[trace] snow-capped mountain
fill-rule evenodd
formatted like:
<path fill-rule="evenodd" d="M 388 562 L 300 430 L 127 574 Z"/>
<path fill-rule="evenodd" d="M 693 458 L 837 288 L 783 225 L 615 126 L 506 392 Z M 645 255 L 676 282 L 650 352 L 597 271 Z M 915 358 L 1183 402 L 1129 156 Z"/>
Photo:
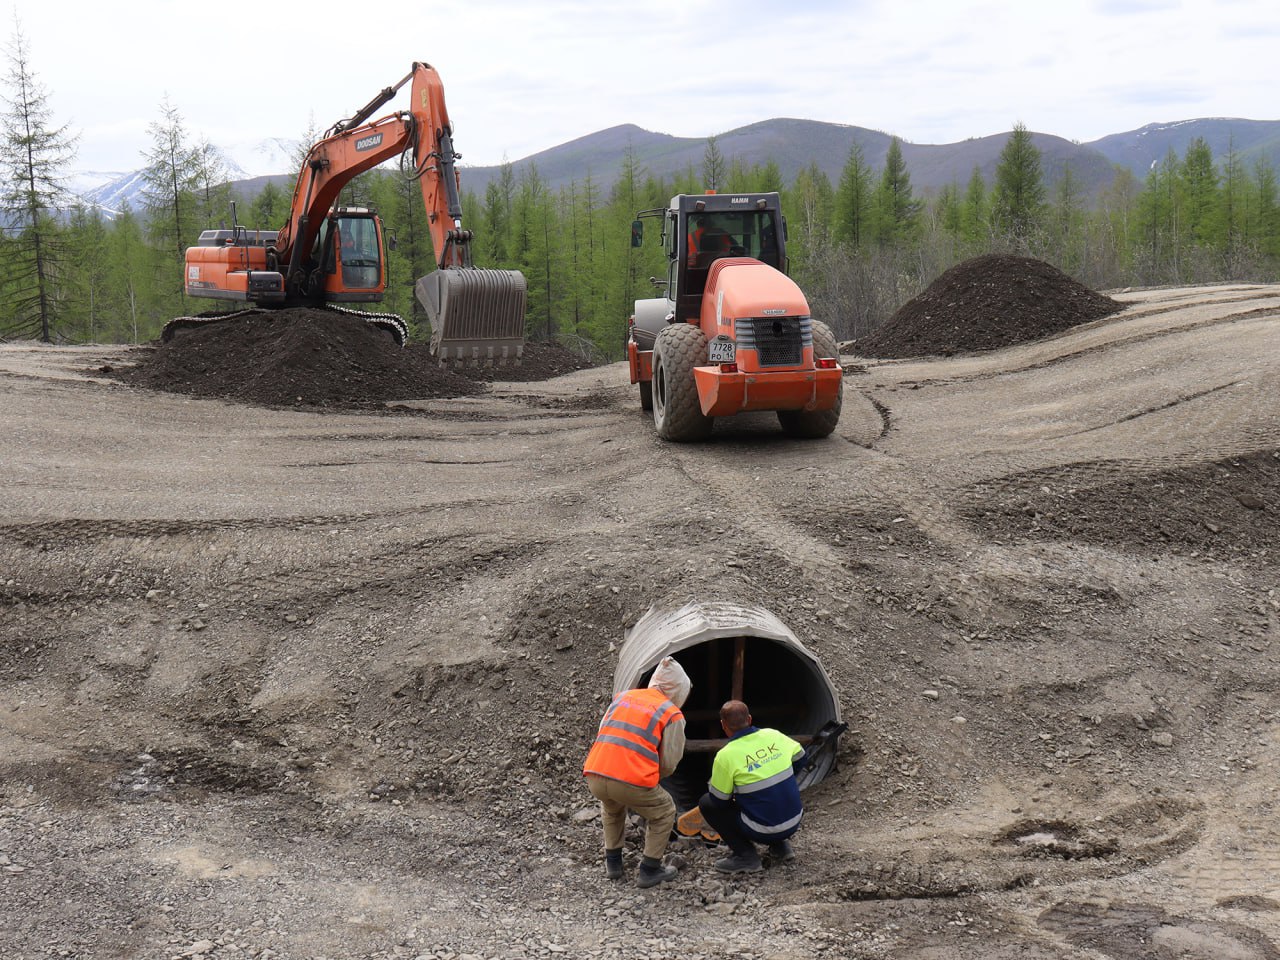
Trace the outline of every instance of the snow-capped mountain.
<path fill-rule="evenodd" d="M 66 184 L 69 190 L 90 206 L 95 207 L 108 219 L 116 217 L 126 208 L 138 213 L 144 206 L 145 167 L 130 171 L 116 172 L 83 170 L 72 172 Z M 283 138 L 237 143 L 217 148 L 227 180 L 233 182 L 248 181 L 259 177 L 288 174 L 291 170 L 299 143 Z"/>
<path fill-rule="evenodd" d="M 143 169 L 121 173 L 81 172 L 72 175 L 69 185 L 70 189 L 89 206 L 97 208 L 107 219 L 112 219 L 120 214 L 126 207 L 138 212 L 142 207 L 142 191 L 145 185 Z"/>
<path fill-rule="evenodd" d="M 295 158 L 300 148 L 299 140 L 284 138 L 268 138 L 268 139 L 230 145 L 223 150 L 224 156 L 241 170 L 245 179 L 263 176 L 295 174 L 297 162 Z"/>

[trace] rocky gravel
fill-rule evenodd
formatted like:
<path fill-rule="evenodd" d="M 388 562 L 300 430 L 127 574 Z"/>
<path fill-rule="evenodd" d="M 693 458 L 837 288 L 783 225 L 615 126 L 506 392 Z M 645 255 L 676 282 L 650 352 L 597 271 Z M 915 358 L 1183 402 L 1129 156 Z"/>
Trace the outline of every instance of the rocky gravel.
<path fill-rule="evenodd" d="M 869 361 L 847 379 L 844 417 L 828 440 L 788 441 L 769 417 L 718 424 L 710 442 L 676 447 L 658 442 L 621 364 L 364 408 L 235 403 L 168 389 L 139 389 L 114 373 L 149 364 L 147 349 L 0 344 L 0 411 L 7 443 L 0 479 L 0 942 L 11 957 L 414 958 L 513 960 L 518 957 L 983 960 L 1275 958 L 1280 940 L 1280 716 L 1276 708 L 1280 591 L 1274 541 L 1280 423 L 1280 288 L 1243 286 L 1116 293 L 1122 312 L 1043 339 L 949 359 Z M 680 877 L 648 892 L 603 878 L 598 816 L 579 774 L 628 629 L 647 609 L 715 598 L 765 606 L 822 660 L 849 726 L 834 774 L 808 791 L 796 862 L 742 878 L 715 874 L 716 848 L 682 839 L 672 846 Z M 626 866 L 636 868 L 640 824 L 630 825 Z"/>

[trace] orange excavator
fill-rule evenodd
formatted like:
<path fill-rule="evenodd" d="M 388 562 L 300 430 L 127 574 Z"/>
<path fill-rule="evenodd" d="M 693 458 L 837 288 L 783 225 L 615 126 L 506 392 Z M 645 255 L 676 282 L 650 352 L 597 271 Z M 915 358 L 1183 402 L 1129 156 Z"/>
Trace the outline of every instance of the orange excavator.
<path fill-rule="evenodd" d="M 650 278 L 666 295 L 637 301 L 629 321 L 627 349 L 631 382 L 639 384 L 641 407 L 652 414 L 659 437 L 679 443 L 709 437 L 715 419 L 750 411 L 775 411 L 783 431 L 797 438 L 827 437 L 838 424 L 842 403 L 842 378 L 837 341 L 827 325 L 813 318 L 803 292 L 786 274 L 785 227 L 778 193 L 726 195 L 676 195 L 666 208 L 642 211 L 632 225 L 632 246 L 643 242 L 643 217 L 660 218 L 668 268 L 666 279 Z"/>
<path fill-rule="evenodd" d="M 393 314 L 363 312 L 345 305 L 382 301 L 386 283 L 386 245 L 380 219 L 369 209 L 334 206 L 343 187 L 357 175 L 399 156 L 402 170 L 420 183 L 438 268 L 415 282 L 415 293 L 431 324 L 431 351 L 442 361 L 517 361 L 523 350 L 527 284 L 520 271 L 476 268 L 472 262 L 471 231 L 464 229 L 455 151 L 440 78 L 432 66 L 416 61 L 404 79 L 386 88 L 350 118 L 336 123 L 310 150 L 296 180 L 288 221 L 278 230 L 251 230 L 233 223 L 232 229 L 207 230 L 185 254 L 185 291 L 190 296 L 253 304 L 247 310 L 205 317 L 183 317 L 168 322 L 161 337 L 168 341 L 176 331 L 265 309 L 307 306 L 335 309 L 387 331 L 402 345 L 408 336 L 404 322 Z M 410 80 L 410 109 L 369 121 Z"/>

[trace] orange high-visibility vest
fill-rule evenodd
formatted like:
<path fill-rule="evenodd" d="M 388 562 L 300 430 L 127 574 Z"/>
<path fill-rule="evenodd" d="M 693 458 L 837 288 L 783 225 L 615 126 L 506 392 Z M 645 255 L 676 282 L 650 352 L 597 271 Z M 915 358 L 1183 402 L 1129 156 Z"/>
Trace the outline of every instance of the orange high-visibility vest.
<path fill-rule="evenodd" d="M 689 265 L 695 267 L 698 254 L 703 252 L 712 253 L 728 253 L 733 245 L 732 237 L 718 227 L 709 227 L 705 225 L 699 225 L 688 237 Z M 716 231 L 710 239 L 714 241 L 714 245 L 707 244 L 704 248 L 704 238 L 711 229 Z"/>
<path fill-rule="evenodd" d="M 622 692 L 615 696 L 600 725 L 598 733 L 584 764 L 583 774 L 593 774 L 642 787 L 653 787 L 659 783 L 659 760 L 662 732 L 672 720 L 684 718 L 682 712 L 659 690 L 652 688 L 639 688 Z"/>

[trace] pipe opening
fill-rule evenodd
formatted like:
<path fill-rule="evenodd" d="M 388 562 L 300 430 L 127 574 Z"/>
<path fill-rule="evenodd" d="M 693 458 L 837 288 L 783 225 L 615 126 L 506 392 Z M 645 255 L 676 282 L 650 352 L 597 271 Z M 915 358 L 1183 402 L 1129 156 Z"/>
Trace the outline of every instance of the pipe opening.
<path fill-rule="evenodd" d="M 646 685 L 661 658 L 670 654 L 678 661 L 692 680 L 691 694 L 682 709 L 686 719 L 686 753 L 675 773 L 663 782 L 681 810 L 694 806 L 708 784 L 714 755 L 727 740 L 719 722 L 719 709 L 726 700 L 740 699 L 749 706 L 755 726 L 777 729 L 807 747 L 827 724 L 840 722 L 838 698 L 822 665 L 785 626 L 765 610 L 737 605 L 704 603 L 666 612 L 649 611 L 627 635 L 615 674 L 615 691 Z M 822 780 L 835 767 L 836 737 L 799 779 L 801 790 Z"/>

